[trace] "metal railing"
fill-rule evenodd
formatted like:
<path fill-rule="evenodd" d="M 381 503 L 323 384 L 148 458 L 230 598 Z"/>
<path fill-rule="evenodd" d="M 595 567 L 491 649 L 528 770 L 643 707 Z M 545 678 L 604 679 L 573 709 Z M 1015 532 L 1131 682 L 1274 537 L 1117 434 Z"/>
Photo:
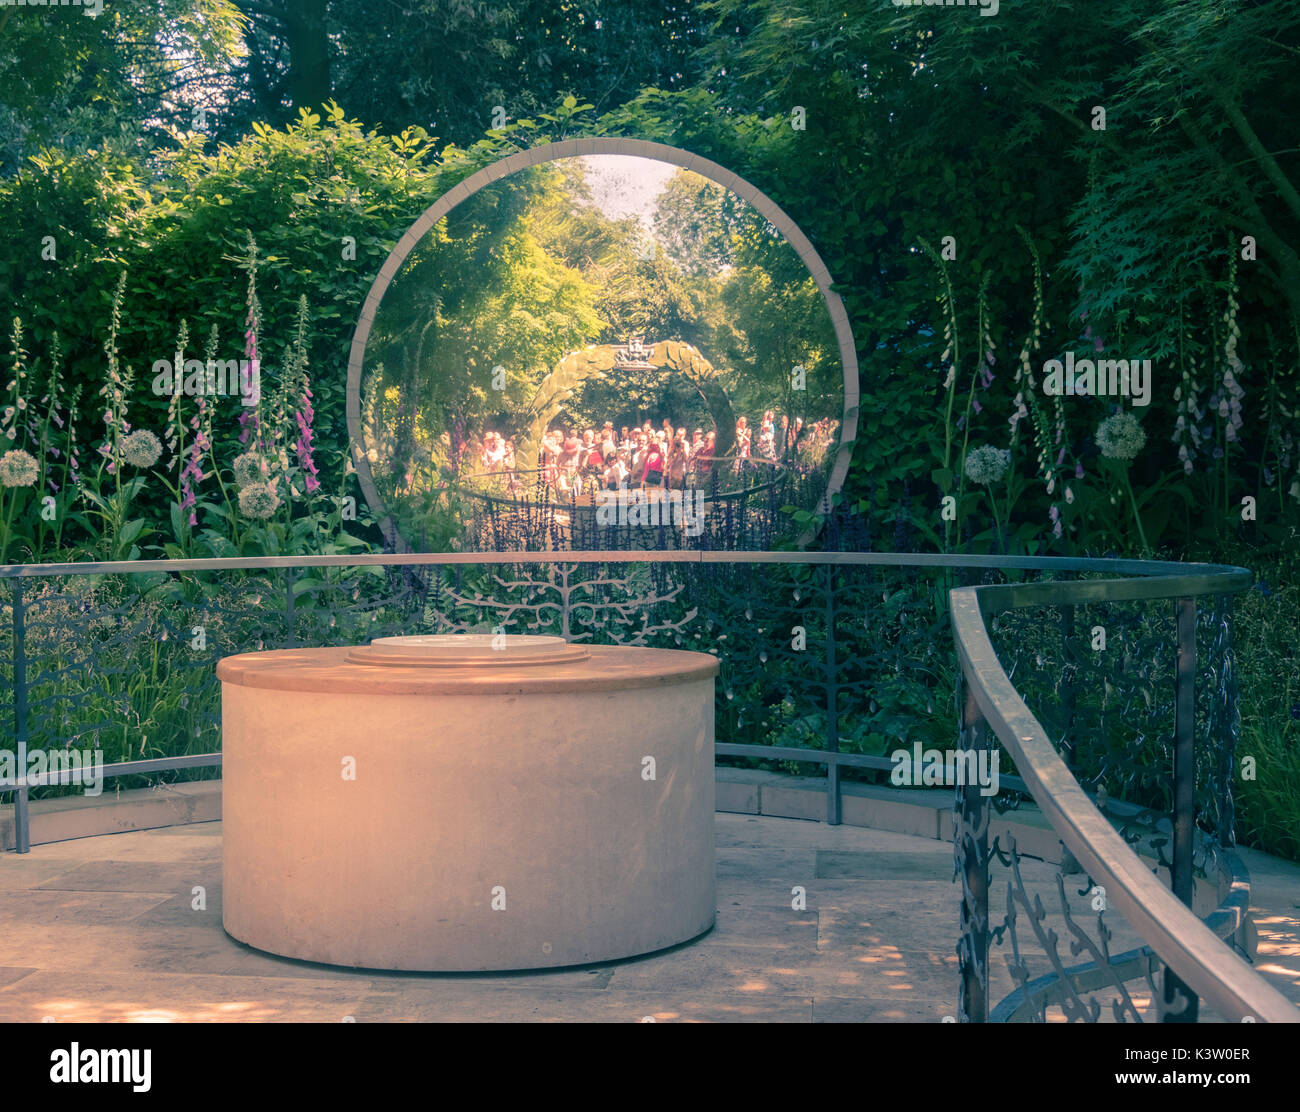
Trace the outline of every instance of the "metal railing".
<path fill-rule="evenodd" d="M 1011 755 L 1029 791 L 1070 853 L 1081 863 L 1091 882 L 1104 881 L 1104 892 L 1148 945 L 1113 959 L 1102 952 L 1094 962 L 1044 978 L 1039 985 L 1022 984 L 1017 1004 L 1050 993 L 1055 1001 L 1082 1008 L 1083 985 L 1118 980 L 1153 954 L 1166 964 L 1158 1011 L 1167 1022 L 1196 1022 L 1200 997 L 1230 1020 L 1297 1022 L 1300 1012 L 1253 971 L 1209 926 L 1192 914 L 1194 845 L 1196 597 L 1229 595 L 1249 587 L 1251 574 L 1241 568 L 1134 561 L 1089 561 L 1077 570 L 1105 571 L 1143 577 L 1067 583 L 995 585 L 954 589 L 951 596 L 952 619 L 965 689 L 962 749 L 984 749 L 990 730 Z M 997 613 L 1026 608 L 1154 599 L 1175 600 L 1178 646 L 1173 756 L 1172 891 L 1163 885 L 1083 790 L 1016 689 L 994 650 L 987 623 Z M 966 1020 L 988 1019 L 988 940 L 989 803 L 969 787 L 959 792 L 955 845 L 963 883 L 962 1014 Z M 1235 855 L 1222 854 L 1220 865 L 1229 882 L 1229 897 L 1211 918 L 1218 932 L 1232 934 L 1242 925 L 1248 904 L 1248 876 Z M 1226 817 L 1211 834 L 1222 850 L 1234 845 L 1229 795 Z M 1229 772 L 1222 786 L 1229 791 L 1233 751 L 1223 744 L 1218 757 Z"/>
<path fill-rule="evenodd" d="M 869 622 L 895 618 L 890 572 L 927 570 L 940 576 L 956 646 L 960 685 L 960 750 L 988 749 L 1000 741 L 1017 774 L 1003 777 L 1000 797 L 989 798 L 970 783 L 955 791 L 954 849 L 962 891 L 960 1019 L 1044 1018 L 1047 1005 L 1060 1005 L 1068 1018 L 1097 1019 L 1098 1005 L 1083 995 L 1105 985 L 1117 990 L 1116 1013 L 1139 1018 L 1123 983 L 1163 970 L 1163 994 L 1156 1011 L 1166 1021 L 1195 1021 L 1199 997 L 1226 1018 L 1296 1022 L 1300 1012 L 1235 954 L 1231 942 L 1243 932 L 1249 879 L 1234 853 L 1230 783 L 1235 707 L 1228 611 L 1216 601 L 1215 675 L 1223 678 L 1213 721 L 1218 779 L 1199 817 L 1214 829 L 1197 833 L 1195 722 L 1197 597 L 1221 599 L 1250 585 L 1250 573 L 1241 568 L 1146 561 L 959 556 L 861 552 L 730 552 L 679 550 L 364 555 L 139 561 L 2 566 L 0 578 L 10 589 L 12 715 L 21 770 L 30 732 L 29 619 L 36 604 L 24 591 L 31 581 L 140 575 L 181 585 L 203 573 L 285 573 L 283 608 L 263 605 L 264 580 L 251 600 L 257 611 L 284 619 L 279 643 L 296 646 L 311 597 L 352 590 L 352 582 L 330 582 L 327 569 L 378 569 L 404 584 L 405 613 L 437 618 L 440 628 L 465 629 L 469 614 L 536 632 L 543 605 L 527 601 L 543 587 L 563 599 L 546 618 L 568 637 L 606 637 L 620 643 L 651 643 L 653 630 L 682 644 L 694 621 L 722 619 L 720 606 L 744 604 L 732 580 L 721 581 L 712 594 L 688 576 L 674 586 L 655 577 L 781 567 L 794 576 L 794 620 L 819 624 L 823 639 L 818 716 L 822 745 L 767 745 L 719 740 L 718 756 L 795 762 L 825 767 L 828 822 L 842 820 L 842 769 L 893 770 L 892 757 L 842 750 L 845 733 L 873 682 L 852 677 L 864 642 L 849 637 L 884 582 L 884 608 L 870 611 Z M 1171 892 L 1135 850 L 1138 840 L 1101 812 L 1128 817 L 1149 836 L 1156 812 L 1087 792 L 1013 684 L 993 645 L 988 624 L 1003 613 L 1056 608 L 1071 631 L 1076 608 L 1176 599 L 1177 663 L 1174 696 Z M 989 1009 L 989 946 L 1008 937 L 1017 947 L 1015 903 L 1033 912 L 1023 889 L 1020 864 L 1028 855 L 989 843 L 990 818 L 1002 797 L 1033 799 L 1074 861 L 1099 885 L 1145 945 L 1111 957 L 1108 929 L 1098 916 L 1101 944 L 1079 942 L 1096 960 L 1068 969 L 1055 953 L 1055 936 L 1031 923 L 1052 968 L 1046 976 L 1030 979 L 1016 949 L 1019 990 Z M 491 578 L 512 600 L 505 602 L 445 584 L 441 577 L 473 569 L 546 569 L 548 580 Z M 220 765 L 219 751 L 105 764 L 104 778 Z M 1226 898 L 1204 923 L 1190 909 L 1197 838 Z M 645 607 L 641 626 L 625 621 L 629 607 L 618 602 L 630 581 L 603 574 L 602 565 L 628 565 L 655 580 L 629 608 Z M 1007 920 L 994 927 L 989 920 L 990 865 L 999 860 L 1012 868 Z M 58 778 L 21 776 L 13 791 L 17 850 L 29 849 L 28 791 Z M 1070 757 L 1082 734 L 1084 692 L 1073 686 L 1059 696 L 1076 725 L 1056 739 Z M 1118 575 L 1126 578 L 967 584 L 954 578 L 1030 575 Z M 337 640 L 333 610 L 323 612 L 305 641 Z M 938 626 L 912 623 L 912 641 L 933 650 Z M 363 601 L 348 611 L 363 632 L 380 632 Z M 229 630 L 238 651 L 263 645 L 237 623 Z M 684 611 L 684 586 L 716 601 Z M 672 602 L 675 616 L 653 626 L 647 614 Z M 1066 925 L 1083 939 L 1058 879 Z M 849 568 L 866 577 L 849 591 L 841 579 Z M 756 641 L 730 659 L 740 663 L 755 652 Z M 602 605 L 614 614 L 613 624 L 596 616 Z M 896 653 L 893 667 L 901 675 L 908 661 Z M 585 580 L 569 571 L 597 566 Z M 46 695 L 42 707 L 57 708 L 57 695 Z M 108 613 L 129 612 L 131 601 Z"/>

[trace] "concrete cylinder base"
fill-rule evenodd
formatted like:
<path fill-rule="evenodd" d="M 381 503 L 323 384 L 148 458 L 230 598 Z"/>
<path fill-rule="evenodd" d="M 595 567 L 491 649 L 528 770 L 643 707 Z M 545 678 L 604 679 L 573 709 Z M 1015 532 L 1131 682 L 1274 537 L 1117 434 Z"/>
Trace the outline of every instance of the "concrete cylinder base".
<path fill-rule="evenodd" d="M 593 645 L 579 661 L 564 643 L 552 660 L 528 638 L 488 659 L 476 645 L 459 662 L 442 648 L 395 650 L 310 649 L 251 654 L 223 659 L 224 926 L 234 938 L 275 954 L 338 965 L 412 971 L 475 971 L 554 967 L 628 957 L 690 940 L 714 922 L 714 658 L 705 654 Z"/>

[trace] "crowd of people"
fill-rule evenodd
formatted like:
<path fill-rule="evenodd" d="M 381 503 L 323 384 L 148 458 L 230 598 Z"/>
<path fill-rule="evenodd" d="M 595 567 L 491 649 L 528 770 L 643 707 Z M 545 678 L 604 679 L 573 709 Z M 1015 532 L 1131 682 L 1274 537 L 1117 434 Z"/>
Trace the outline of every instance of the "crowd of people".
<path fill-rule="evenodd" d="M 731 455 L 718 456 L 716 431 L 697 428 L 691 433 L 666 418 L 658 429 L 649 420 L 640 426 L 624 426 L 616 430 L 612 422 L 580 431 L 553 428 L 544 435 L 537 463 L 541 480 L 559 500 L 603 490 L 636 489 L 679 489 L 707 485 L 715 469 L 728 469 L 733 474 L 797 459 L 816 463 L 834 441 L 839 422 L 826 418 L 806 427 L 802 417 L 777 416 L 769 409 L 755 432 L 745 417 L 738 418 Z M 489 429 L 478 444 L 467 443 L 461 462 L 462 474 L 497 475 L 510 493 L 522 494 L 538 477 L 518 472 L 515 441 Z"/>

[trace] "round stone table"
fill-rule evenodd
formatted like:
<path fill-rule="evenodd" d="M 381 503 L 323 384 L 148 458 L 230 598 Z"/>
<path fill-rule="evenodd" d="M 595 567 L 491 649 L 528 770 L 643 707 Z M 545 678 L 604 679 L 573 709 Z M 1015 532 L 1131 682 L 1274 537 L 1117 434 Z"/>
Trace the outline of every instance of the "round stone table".
<path fill-rule="evenodd" d="M 253 947 L 289 957 L 354 967 L 431 971 L 511 970 L 589 963 L 646 953 L 691 939 L 714 922 L 714 682 L 718 661 L 706 654 L 632 647 L 580 646 L 553 637 L 448 635 L 381 639 L 357 648 L 312 648 L 245 654 L 220 660 L 223 724 L 223 915 L 226 932 Z"/>

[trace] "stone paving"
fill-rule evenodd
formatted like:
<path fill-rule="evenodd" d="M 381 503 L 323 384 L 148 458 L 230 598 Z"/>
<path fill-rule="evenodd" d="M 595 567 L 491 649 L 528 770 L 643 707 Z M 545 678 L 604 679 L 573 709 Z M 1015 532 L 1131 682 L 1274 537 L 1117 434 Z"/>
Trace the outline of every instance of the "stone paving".
<path fill-rule="evenodd" d="M 695 942 L 640 959 L 548 972 L 504 974 L 402 974 L 342 969 L 270 956 L 230 939 L 221 928 L 221 823 L 212 822 L 35 846 L 29 855 L 0 854 L 0 1021 L 343 1021 L 639 1021 L 938 1022 L 956 1010 L 955 938 L 959 888 L 952 881 L 952 847 L 935 839 L 800 820 L 718 814 L 718 918 L 714 930 Z M 1293 1001 L 1300 998 L 1300 868 L 1248 853 L 1256 884 L 1261 945 L 1258 968 Z M 991 967 L 991 999 L 998 1000 L 1015 987 L 996 948 Z M 1027 861 L 1023 873 L 1047 896 L 1055 889 L 1053 868 Z M 806 890 L 806 909 L 792 909 L 794 887 Z M 195 886 L 206 889 L 206 909 L 193 910 Z M 1005 886 L 994 892 L 996 919 L 1005 903 Z M 1113 951 L 1129 946 L 1120 923 Z M 1150 1001 L 1135 991 L 1135 1003 L 1145 1011 Z"/>

